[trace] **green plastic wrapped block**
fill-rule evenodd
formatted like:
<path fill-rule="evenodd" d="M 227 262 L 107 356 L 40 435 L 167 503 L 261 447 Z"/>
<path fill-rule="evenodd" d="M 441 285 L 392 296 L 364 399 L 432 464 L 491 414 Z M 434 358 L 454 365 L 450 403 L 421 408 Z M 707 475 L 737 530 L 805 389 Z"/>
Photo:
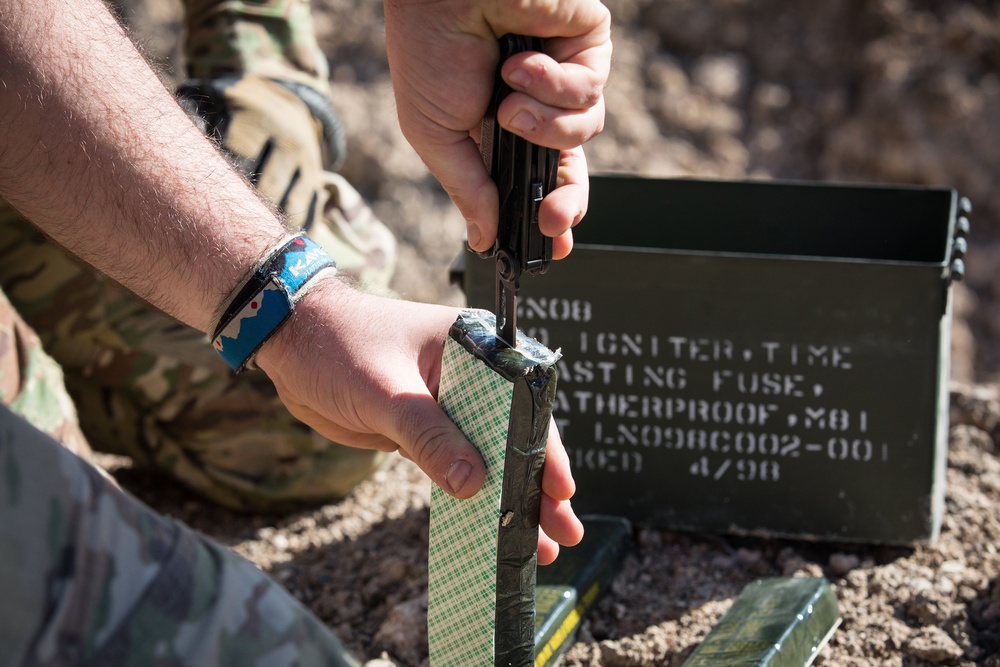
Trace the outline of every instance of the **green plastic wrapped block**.
<path fill-rule="evenodd" d="M 630 522 L 623 518 L 592 515 L 581 517 L 585 530 L 583 541 L 575 547 L 562 549 L 556 562 L 539 570 L 536 588 L 535 655 L 534 667 L 544 667 L 556 664 L 559 658 L 572 644 L 585 617 L 611 585 L 616 575 L 620 572 L 622 563 L 631 546 L 632 530 Z"/>
<path fill-rule="evenodd" d="M 759 580 L 747 586 L 728 611 L 685 663 L 685 667 L 800 667 L 810 665 L 841 622 L 838 602 L 830 584 L 825 578 L 769 578 Z"/>

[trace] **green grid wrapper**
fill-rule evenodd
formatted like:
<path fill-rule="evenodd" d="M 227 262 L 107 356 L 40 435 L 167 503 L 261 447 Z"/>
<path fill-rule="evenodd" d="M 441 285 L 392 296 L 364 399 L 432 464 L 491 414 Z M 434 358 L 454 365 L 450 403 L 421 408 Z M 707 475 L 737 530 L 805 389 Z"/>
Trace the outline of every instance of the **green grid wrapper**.
<path fill-rule="evenodd" d="M 438 400 L 444 410 L 481 454 L 486 465 L 486 478 L 481 490 L 471 499 L 457 501 L 434 484 L 430 511 L 428 637 L 431 667 L 468 667 L 531 664 L 534 647 L 534 589 L 541 473 L 555 387 L 554 365 L 559 355 L 522 336 L 516 351 L 496 342 L 492 315 L 485 312 L 465 313 L 458 319 L 445 343 Z"/>

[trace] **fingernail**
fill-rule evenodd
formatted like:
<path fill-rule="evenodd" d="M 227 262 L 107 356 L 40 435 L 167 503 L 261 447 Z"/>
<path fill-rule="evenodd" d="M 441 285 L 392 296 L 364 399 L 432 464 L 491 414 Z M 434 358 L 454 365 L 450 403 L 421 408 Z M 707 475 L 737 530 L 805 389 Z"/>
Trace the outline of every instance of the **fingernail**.
<path fill-rule="evenodd" d="M 458 494 L 472 473 L 472 466 L 468 461 L 460 460 L 453 463 L 450 467 L 446 475 L 446 482 L 452 493 Z"/>
<path fill-rule="evenodd" d="M 481 239 L 481 232 L 478 227 L 473 223 L 469 222 L 467 225 L 467 231 L 468 243 L 470 247 L 475 248 L 479 243 Z"/>
<path fill-rule="evenodd" d="M 531 80 L 530 74 L 526 71 L 522 69 L 515 69 L 508 77 L 508 83 L 513 87 L 520 90 L 526 90 Z"/>
<path fill-rule="evenodd" d="M 510 127 L 515 130 L 523 132 L 528 132 L 533 130 L 537 127 L 538 121 L 534 115 L 526 111 L 523 111 L 514 116 L 510 123 Z"/>

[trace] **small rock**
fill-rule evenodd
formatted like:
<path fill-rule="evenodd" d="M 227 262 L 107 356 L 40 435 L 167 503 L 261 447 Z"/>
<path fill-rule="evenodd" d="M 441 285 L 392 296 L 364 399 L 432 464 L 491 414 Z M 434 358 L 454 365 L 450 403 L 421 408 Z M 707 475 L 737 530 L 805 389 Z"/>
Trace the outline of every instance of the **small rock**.
<path fill-rule="evenodd" d="M 363 667 L 397 667 L 396 663 L 390 659 L 389 655 L 384 651 L 378 659 L 371 660 L 366 662 Z"/>
<path fill-rule="evenodd" d="M 647 547 L 655 549 L 662 547 L 662 534 L 657 530 L 645 528 L 639 532 L 638 541 L 643 547 Z"/>
<path fill-rule="evenodd" d="M 907 590 L 914 594 L 931 591 L 934 590 L 934 583 L 928 579 L 923 577 L 907 577 L 904 583 Z"/>
<path fill-rule="evenodd" d="M 967 604 L 978 598 L 979 592 L 975 587 L 964 584 L 959 587 L 957 593 L 957 600 Z"/>
<path fill-rule="evenodd" d="M 966 568 L 965 564 L 960 561 L 954 560 L 950 560 L 941 564 L 940 569 L 941 572 L 949 574 L 960 574 L 964 572 Z"/>
<path fill-rule="evenodd" d="M 823 576 L 822 568 L 817 564 L 795 554 L 795 555 L 786 559 L 781 563 L 782 569 L 782 575 L 787 577 L 794 576 L 806 576 L 819 577 Z"/>
<path fill-rule="evenodd" d="M 856 554 L 834 553 L 829 558 L 829 568 L 831 573 L 835 576 L 843 576 L 852 570 L 856 569 L 860 564 L 860 559 Z"/>
<path fill-rule="evenodd" d="M 949 635 L 939 628 L 930 626 L 922 629 L 911 637 L 904 646 L 904 651 L 912 657 L 934 663 L 938 663 L 959 658 L 963 655 L 963 650 Z"/>
<path fill-rule="evenodd" d="M 419 664 L 423 656 L 428 655 L 427 628 L 427 594 L 401 603 L 392 608 L 387 617 L 373 638 L 373 647 L 384 650 L 397 657 L 406 664 Z"/>
<path fill-rule="evenodd" d="M 862 596 L 867 596 L 869 579 L 868 572 L 862 569 L 853 569 L 845 576 L 845 580 L 848 586 L 862 594 Z"/>
<path fill-rule="evenodd" d="M 636 647 L 636 642 L 631 641 L 625 640 L 607 640 L 603 641 L 598 645 L 603 663 L 611 667 L 632 667 L 635 665 L 645 664 L 643 652 L 640 647 Z"/>
<path fill-rule="evenodd" d="M 958 613 L 957 605 L 935 591 L 921 591 L 912 596 L 905 606 L 907 616 L 923 626 L 935 625 L 939 627 Z"/>
<path fill-rule="evenodd" d="M 380 569 L 380 574 L 386 578 L 395 581 L 400 581 L 404 579 L 406 575 L 407 569 L 406 563 L 401 559 L 394 556 L 388 556 L 383 562 Z"/>
<path fill-rule="evenodd" d="M 779 84 L 767 82 L 762 82 L 757 85 L 753 92 L 753 104 L 760 108 L 770 110 L 782 109 L 788 106 L 791 101 L 791 91 L 786 87 Z"/>
<path fill-rule="evenodd" d="M 747 66 L 744 58 L 736 54 L 703 56 L 696 61 L 692 73 L 694 83 L 712 95 L 723 100 L 732 101 L 742 94 L 746 87 L 747 73 Z"/>

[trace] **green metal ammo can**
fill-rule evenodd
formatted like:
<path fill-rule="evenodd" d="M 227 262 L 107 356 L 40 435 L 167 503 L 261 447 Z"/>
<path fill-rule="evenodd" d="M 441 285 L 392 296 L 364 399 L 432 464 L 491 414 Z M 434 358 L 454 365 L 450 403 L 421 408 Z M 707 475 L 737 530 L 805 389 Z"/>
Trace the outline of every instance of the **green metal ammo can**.
<path fill-rule="evenodd" d="M 595 175 L 588 215 L 574 231 L 575 251 L 541 276 L 521 280 L 518 321 L 522 331 L 562 354 L 554 415 L 570 455 L 579 489 L 573 503 L 578 512 L 610 514 L 666 528 L 883 543 L 933 541 L 939 532 L 945 475 L 952 280 L 962 277 L 969 204 L 950 189 L 778 182 L 736 182 Z M 462 279 L 469 306 L 493 309 L 495 264 L 466 252 Z"/>

